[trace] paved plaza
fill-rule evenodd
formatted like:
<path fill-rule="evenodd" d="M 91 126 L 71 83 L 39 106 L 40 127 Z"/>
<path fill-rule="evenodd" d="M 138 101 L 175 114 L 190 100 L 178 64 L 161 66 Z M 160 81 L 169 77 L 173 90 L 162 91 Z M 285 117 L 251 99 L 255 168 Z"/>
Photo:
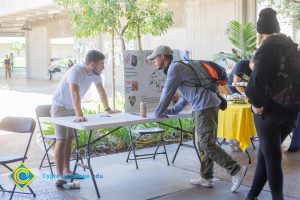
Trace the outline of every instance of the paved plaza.
<path fill-rule="evenodd" d="M 180 151 L 174 165 L 167 166 L 164 156 L 158 156 L 156 160 L 143 160 L 139 161 L 139 165 L 140 169 L 136 171 L 134 162 L 125 163 L 127 152 L 92 158 L 92 164 L 95 174 L 100 174 L 101 178 L 96 179 L 102 199 L 115 200 L 127 199 L 134 200 L 148 199 L 169 200 L 186 199 L 184 200 L 209 199 L 220 199 L 237 200 L 244 199 L 249 189 L 255 166 L 256 152 L 251 145 L 248 149 L 250 153 L 253 163 L 250 165 L 249 170 L 241 188 L 234 194 L 230 192 L 231 182 L 230 177 L 225 170 L 215 165 L 215 171 L 214 188 L 210 189 L 194 186 L 189 183 L 189 179 L 195 177 L 199 176 L 199 162 L 193 149 L 183 147 Z M 30 80 L 19 74 L 10 80 L 6 80 L 1 77 L 0 81 L 1 105 L 0 103 L 1 117 L 11 115 L 35 117 L 34 110 L 37 105 L 51 103 L 51 95 L 58 82 L 57 80 L 52 81 L 44 80 Z M 55 180 L 44 178 L 49 173 L 48 169 L 38 170 L 39 163 L 43 154 L 43 151 L 35 136 L 29 150 L 27 165 L 35 172 L 38 177 L 30 184 L 37 194 L 35 199 L 60 200 L 78 199 L 89 200 L 97 199 L 96 193 L 92 184 L 92 180 L 88 179 L 81 181 L 81 189 L 66 191 L 57 189 L 54 185 Z M 286 153 L 285 151 L 289 144 L 288 139 L 283 146 L 283 168 L 285 176 L 284 183 L 284 192 L 287 200 L 293 200 L 300 199 L 300 187 L 298 183 L 300 159 L 299 153 Z M 0 132 L 0 152 L 17 153 L 24 141 L 19 135 Z M 240 152 L 232 152 L 229 147 L 224 146 L 225 150 L 242 163 L 247 163 L 247 159 L 246 155 Z M 7 177 L 7 171 L 1 167 L 0 170 L 0 184 L 12 186 L 12 184 Z M 174 155 L 177 145 L 178 144 L 167 145 L 167 149 L 170 161 Z M 272 199 L 267 185 L 260 198 L 266 200 Z M 29 195 L 16 195 L 13 199 L 34 199 Z M 9 199 L 9 194 L 0 194 L 0 199 Z M 143 152 L 154 151 L 151 148 L 142 150 Z M 87 174 L 87 172 L 79 171 L 80 173 Z M 257 140 L 254 145 L 258 146 Z"/>

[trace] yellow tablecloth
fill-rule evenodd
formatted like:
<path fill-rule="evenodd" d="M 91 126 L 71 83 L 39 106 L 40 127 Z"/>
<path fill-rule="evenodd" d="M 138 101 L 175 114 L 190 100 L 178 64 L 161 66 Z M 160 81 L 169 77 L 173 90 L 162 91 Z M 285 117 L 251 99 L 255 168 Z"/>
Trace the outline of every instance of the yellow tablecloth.
<path fill-rule="evenodd" d="M 229 104 L 227 109 L 224 111 L 220 111 L 218 117 L 218 129 L 217 136 L 221 138 L 234 139 L 240 142 L 240 148 L 241 148 L 243 152 L 249 145 L 251 141 L 250 142 L 250 137 L 256 135 L 255 125 L 254 124 L 253 115 L 250 109 L 250 104 Z"/>

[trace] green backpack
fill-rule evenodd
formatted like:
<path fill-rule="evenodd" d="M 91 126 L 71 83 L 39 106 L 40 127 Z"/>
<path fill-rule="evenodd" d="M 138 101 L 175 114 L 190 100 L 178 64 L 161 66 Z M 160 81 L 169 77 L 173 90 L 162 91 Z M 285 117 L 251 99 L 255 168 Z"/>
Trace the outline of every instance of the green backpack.
<path fill-rule="evenodd" d="M 217 94 L 217 95 L 221 101 L 220 105 L 220 109 L 222 110 L 226 110 L 227 106 L 227 102 L 218 92 L 218 85 L 226 85 L 228 82 L 226 71 L 224 68 L 215 63 L 211 61 L 197 60 L 182 60 L 178 62 L 192 69 L 197 76 L 197 81 L 198 83 L 193 85 L 182 83 L 193 87 L 203 87 L 209 89 Z"/>
<path fill-rule="evenodd" d="M 194 86 L 197 87 L 202 87 L 207 88 L 217 93 L 218 91 L 218 85 L 225 85 L 228 83 L 226 71 L 224 68 L 215 63 L 211 61 L 197 60 L 180 60 L 182 61 L 178 61 L 178 62 L 187 66 L 194 71 L 197 76 L 198 80 L 198 83 Z"/>

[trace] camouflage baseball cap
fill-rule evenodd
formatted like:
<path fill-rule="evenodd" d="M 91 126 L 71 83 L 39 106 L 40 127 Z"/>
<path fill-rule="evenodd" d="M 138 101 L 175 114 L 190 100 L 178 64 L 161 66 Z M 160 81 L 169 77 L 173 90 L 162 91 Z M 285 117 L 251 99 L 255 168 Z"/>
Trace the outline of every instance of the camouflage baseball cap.
<path fill-rule="evenodd" d="M 152 52 L 153 53 L 146 58 L 149 60 L 153 60 L 156 56 L 161 55 L 173 55 L 173 51 L 172 50 L 169 46 L 163 45 L 159 46 Z"/>

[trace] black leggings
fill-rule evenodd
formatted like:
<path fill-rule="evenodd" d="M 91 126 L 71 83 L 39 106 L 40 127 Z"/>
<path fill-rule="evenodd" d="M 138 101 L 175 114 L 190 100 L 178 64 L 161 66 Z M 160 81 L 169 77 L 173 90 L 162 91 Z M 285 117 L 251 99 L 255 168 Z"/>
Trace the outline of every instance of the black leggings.
<path fill-rule="evenodd" d="M 261 115 L 254 114 L 254 119 L 256 128 L 260 143 L 258 151 L 257 163 L 254 176 L 253 182 L 249 193 L 248 194 L 248 199 L 253 199 L 256 197 L 258 197 L 264 186 L 267 180 L 268 181 L 270 188 L 273 200 L 283 200 L 283 176 L 281 164 L 282 158 L 281 144 L 287 136 L 292 130 L 295 125 L 295 118 L 288 117 L 273 113 L 274 114 L 269 114 L 263 117 L 263 119 Z"/>

